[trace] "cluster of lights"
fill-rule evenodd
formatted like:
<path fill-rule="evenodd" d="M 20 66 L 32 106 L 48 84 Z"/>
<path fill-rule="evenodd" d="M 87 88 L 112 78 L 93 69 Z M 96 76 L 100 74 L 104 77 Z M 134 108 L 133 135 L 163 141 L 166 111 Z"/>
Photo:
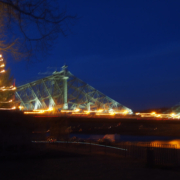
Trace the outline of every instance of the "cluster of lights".
<path fill-rule="evenodd" d="M 159 118 L 168 118 L 179 119 L 180 117 L 180 115 L 172 113 L 170 114 L 156 114 L 156 112 L 151 112 L 153 113 L 136 113 L 136 115 L 138 115 L 142 117 L 146 117 Z"/>
<path fill-rule="evenodd" d="M 0 101 L 0 103 L 10 103 L 14 101 L 12 99 L 8 101 Z"/>
<path fill-rule="evenodd" d="M 24 114 L 42 114 L 48 112 L 50 112 L 54 110 L 53 108 L 48 108 L 50 109 L 39 109 L 31 111 L 25 111 Z M 21 108 L 24 108 L 20 106 L 19 108 L 23 109 Z"/>
<path fill-rule="evenodd" d="M 3 63 L 0 65 L 0 68 L 6 67 L 5 66 L 5 64 Z M 3 60 L 1 53 L 0 56 L 0 62 L 3 62 Z M 4 73 L 6 71 L 3 69 L 1 70 L 0 71 L 0 73 Z"/>
<path fill-rule="evenodd" d="M 92 113 L 95 113 L 95 115 L 102 116 L 100 115 L 105 116 L 103 115 L 110 116 L 108 115 L 113 116 L 117 114 L 126 115 L 129 113 L 127 110 L 117 112 L 111 109 L 111 110 L 108 111 L 110 112 L 103 112 L 106 110 L 102 109 L 88 111 L 86 110 L 84 111 L 78 108 L 76 108 L 72 110 L 61 110 L 61 113 L 69 113 L 73 115 L 88 115 Z M 31 111 L 25 111 L 24 114 L 41 114 L 54 111 L 54 109 L 52 108 L 48 108 L 50 109 L 38 109 Z M 21 106 L 19 106 L 19 109 L 23 109 L 23 107 Z"/>
<path fill-rule="evenodd" d="M 0 110 L 15 110 L 17 108 L 14 106 L 11 108 L 0 108 Z"/>
<path fill-rule="evenodd" d="M 23 106 L 19 106 L 17 107 L 21 110 L 25 108 Z"/>
<path fill-rule="evenodd" d="M 118 114 L 125 115 L 129 114 L 129 111 L 128 110 L 120 111 L 115 111 L 112 109 L 111 109 L 107 112 L 106 113 L 104 109 L 92 110 L 87 111 L 89 110 L 82 111 L 81 109 L 77 108 L 78 109 L 70 110 L 61 110 L 62 113 L 66 113 L 79 114 L 84 114 L 88 115 L 89 114 L 94 113 L 99 116 L 102 115 L 114 115 Z M 81 111 L 83 112 L 80 112 Z"/>
<path fill-rule="evenodd" d="M 0 65 L 0 67 L 5 67 L 5 64 L 4 63 Z"/>
<path fill-rule="evenodd" d="M 0 67 L 0 73 L 5 73 L 6 72 L 5 69 L 3 69 L 5 66 L 4 62 L 3 64 L 3 59 L 1 53 L 0 55 L 0 64 L 1 62 Z M 8 87 L 2 86 L 4 87 L 0 87 L 0 91 L 12 91 L 16 90 L 16 87 L 12 86 Z M 14 106 L 11 108 L 0 108 L 0 110 L 13 110 L 17 108 Z M 0 101 L 0 103 L 11 103 L 14 101 L 12 99 L 8 101 Z"/>
<path fill-rule="evenodd" d="M 16 90 L 16 87 L 12 86 L 8 87 L 2 86 L 4 87 L 0 87 L 0 91 L 11 91 Z"/>

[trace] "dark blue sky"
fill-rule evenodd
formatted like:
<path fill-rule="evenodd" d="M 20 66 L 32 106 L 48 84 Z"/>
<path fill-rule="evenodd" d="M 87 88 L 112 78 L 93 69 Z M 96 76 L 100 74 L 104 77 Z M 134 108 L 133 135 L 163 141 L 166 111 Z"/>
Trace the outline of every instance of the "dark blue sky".
<path fill-rule="evenodd" d="M 64 0 L 62 6 L 66 6 L 69 13 L 76 14 L 81 17 L 71 29 L 73 33 L 68 33 L 67 37 L 60 36 L 56 43 L 51 55 L 47 57 L 47 60 L 42 63 L 37 63 L 26 68 L 26 62 L 21 61 L 16 63 L 11 61 L 7 62 L 12 71 L 13 76 L 16 78 L 17 85 L 22 84 L 38 77 L 38 72 L 46 72 L 48 67 L 61 67 L 66 62 L 70 70 L 73 74 L 112 98 L 135 111 L 151 108 L 170 107 L 180 102 L 180 73 L 179 69 L 180 65 L 180 0 L 153 0 L 149 1 L 141 0 L 127 0 L 123 1 L 117 0 Z"/>

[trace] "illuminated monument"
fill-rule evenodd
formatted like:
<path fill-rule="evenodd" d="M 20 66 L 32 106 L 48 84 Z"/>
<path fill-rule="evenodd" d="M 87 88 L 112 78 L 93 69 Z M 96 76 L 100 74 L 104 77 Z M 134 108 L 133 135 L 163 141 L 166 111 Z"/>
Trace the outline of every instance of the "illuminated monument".
<path fill-rule="evenodd" d="M 121 113 L 125 112 L 128 114 L 132 114 L 132 110 L 124 106 L 112 99 L 100 92 L 94 88 L 73 75 L 72 73 L 67 70 L 67 65 L 63 66 L 61 71 L 57 72 L 56 70 L 53 74 L 44 78 L 34 81 L 18 87 L 16 93 L 16 99 L 25 110 L 43 109 L 47 109 L 53 107 L 57 112 L 61 110 L 72 110 L 76 108 L 89 111 L 94 110 L 103 109 L 104 112 L 108 112 L 115 111 Z"/>

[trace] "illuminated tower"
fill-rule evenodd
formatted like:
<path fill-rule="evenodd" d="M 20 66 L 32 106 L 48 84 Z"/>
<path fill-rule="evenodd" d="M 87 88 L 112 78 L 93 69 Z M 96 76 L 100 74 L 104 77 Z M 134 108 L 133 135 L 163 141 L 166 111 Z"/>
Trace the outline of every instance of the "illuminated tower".
<path fill-rule="evenodd" d="M 4 68 L 5 66 L 5 64 L 1 54 L 0 55 L 0 83 L 1 81 L 0 88 L 1 101 L 0 102 L 1 106 L 0 110 L 11 110 L 16 108 L 17 107 L 12 107 L 13 99 L 12 100 L 12 96 L 11 94 L 11 99 L 9 99 L 7 92 L 14 91 L 16 90 L 16 87 L 12 85 L 7 87 L 7 86 L 4 85 L 3 82 L 4 84 L 4 79 L 2 78 L 8 79 L 7 78 L 7 77 L 5 78 L 6 74 L 7 76 L 9 75 L 4 73 L 6 73 L 6 72 Z"/>
<path fill-rule="evenodd" d="M 64 99 L 63 97 L 64 101 L 63 109 L 68 109 L 68 106 L 67 97 L 68 99 L 67 95 L 68 97 L 67 93 L 68 95 L 67 91 L 68 93 L 67 84 L 67 79 L 70 78 L 66 75 L 67 73 L 67 67 L 69 66 L 65 65 L 62 67 L 63 73 L 63 95 Z"/>

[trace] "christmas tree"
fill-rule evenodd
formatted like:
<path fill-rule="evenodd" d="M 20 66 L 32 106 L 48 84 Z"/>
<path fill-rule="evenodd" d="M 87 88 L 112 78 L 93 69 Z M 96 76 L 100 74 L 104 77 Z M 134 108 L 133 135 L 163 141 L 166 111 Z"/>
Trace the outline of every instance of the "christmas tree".
<path fill-rule="evenodd" d="M 5 63 L 4 58 L 3 60 L 1 53 L 0 55 L 0 110 L 9 110 L 16 109 L 16 107 L 14 105 L 14 96 L 15 98 L 14 94 L 16 89 L 15 85 L 12 85 L 13 79 L 14 78 L 10 77 L 10 72 L 9 68 L 7 71 L 3 68 L 5 68 Z"/>

